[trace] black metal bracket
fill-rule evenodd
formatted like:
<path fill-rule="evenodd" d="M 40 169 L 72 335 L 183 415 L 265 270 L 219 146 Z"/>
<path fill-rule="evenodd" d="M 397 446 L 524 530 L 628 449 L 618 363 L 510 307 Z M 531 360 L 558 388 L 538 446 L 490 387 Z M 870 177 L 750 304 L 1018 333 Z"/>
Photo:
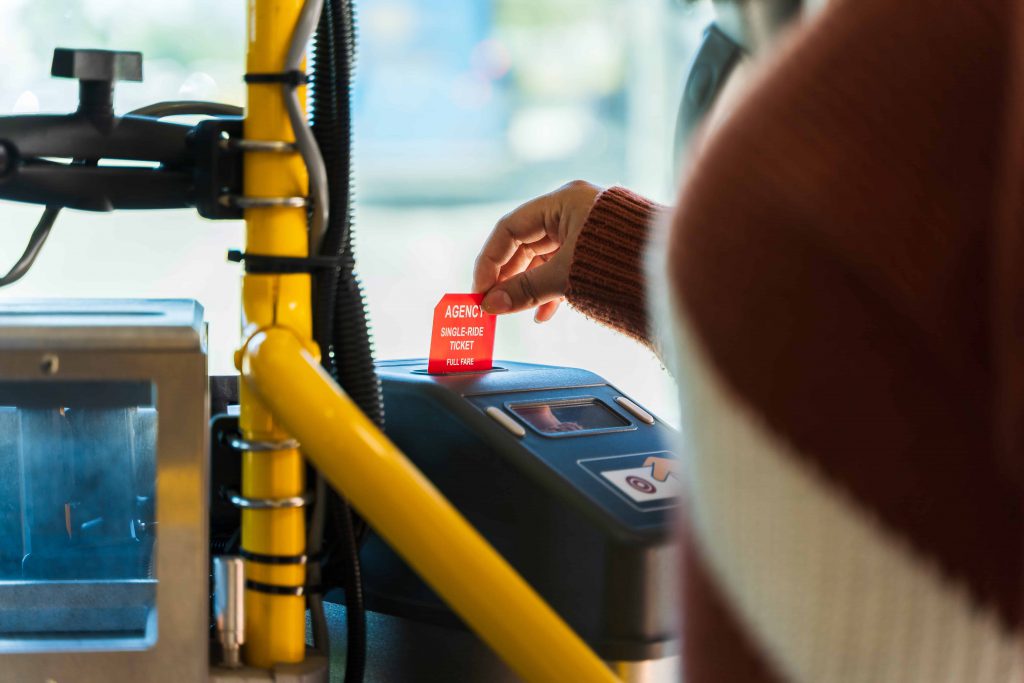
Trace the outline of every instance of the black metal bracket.
<path fill-rule="evenodd" d="M 242 119 L 233 117 L 204 120 L 197 124 L 190 133 L 189 143 L 196 161 L 194 176 L 195 188 L 195 206 L 200 215 L 209 219 L 243 219 L 243 210 L 235 205 L 221 201 L 222 197 L 242 194 L 243 182 L 242 153 L 238 146 L 228 142 L 242 138 L 243 124 Z"/>
<path fill-rule="evenodd" d="M 162 209 L 195 207 L 203 217 L 213 219 L 242 219 L 242 208 L 221 198 L 242 194 L 242 146 L 225 144 L 225 140 L 242 138 L 241 118 L 218 118 L 190 126 L 141 115 L 117 116 L 112 106 L 115 82 L 142 80 L 142 55 L 137 52 L 56 49 L 54 53 L 52 76 L 79 79 L 79 106 L 75 112 L 64 115 L 20 115 L 0 117 L 0 199 L 93 211 L 109 211 L 119 209 Z M 73 158 L 93 162 L 72 164 Z"/>

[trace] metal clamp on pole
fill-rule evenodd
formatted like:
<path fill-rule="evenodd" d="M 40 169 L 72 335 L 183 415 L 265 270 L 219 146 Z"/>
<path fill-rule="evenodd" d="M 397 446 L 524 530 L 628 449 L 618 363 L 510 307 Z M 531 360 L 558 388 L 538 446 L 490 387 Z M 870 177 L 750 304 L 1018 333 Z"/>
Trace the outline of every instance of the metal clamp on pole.
<path fill-rule="evenodd" d="M 239 451 L 244 451 L 261 452 L 291 450 L 300 448 L 300 443 L 296 440 L 291 438 L 282 440 L 248 440 L 236 435 L 230 439 L 229 444 L 232 449 Z"/>
<path fill-rule="evenodd" d="M 293 142 L 282 140 L 251 139 L 231 136 L 227 131 L 222 131 L 217 143 L 217 148 L 226 153 L 259 152 L 282 154 L 298 153 L 297 145 Z M 294 208 L 305 207 L 309 202 L 308 198 L 295 196 L 269 197 L 251 197 L 230 193 L 219 195 L 218 202 L 225 208 L 239 209 L 285 207 Z"/>
<path fill-rule="evenodd" d="M 290 208 L 301 208 L 306 206 L 308 200 L 304 197 L 297 196 L 283 197 L 253 197 L 229 194 L 220 196 L 219 201 L 223 206 L 240 209 L 263 208 L 275 208 L 279 207 Z"/>
<path fill-rule="evenodd" d="M 227 136 L 223 136 L 218 144 L 221 149 L 225 151 L 259 152 L 278 153 L 292 153 L 297 152 L 296 144 L 285 141 L 263 140 L 256 140 L 232 138 Z"/>
<path fill-rule="evenodd" d="M 244 497 L 237 493 L 230 494 L 229 499 L 232 504 L 241 509 L 254 510 L 275 510 L 307 507 L 313 500 L 313 495 L 307 492 L 299 496 L 295 496 L 276 498 L 265 497 L 261 498 L 251 497 Z"/>

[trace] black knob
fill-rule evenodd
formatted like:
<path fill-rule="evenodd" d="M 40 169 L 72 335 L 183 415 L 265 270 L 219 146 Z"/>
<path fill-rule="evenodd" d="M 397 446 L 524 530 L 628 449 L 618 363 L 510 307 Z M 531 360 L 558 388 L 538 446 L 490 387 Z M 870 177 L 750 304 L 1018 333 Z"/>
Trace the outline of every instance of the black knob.
<path fill-rule="evenodd" d="M 70 78 L 86 81 L 129 81 L 142 82 L 142 54 L 138 52 L 115 51 L 92 49 L 79 49 L 55 48 L 53 56 L 51 75 L 55 77 Z"/>
<path fill-rule="evenodd" d="M 128 52 L 88 49 L 79 50 L 57 47 L 54 51 L 51 76 L 79 79 L 79 101 L 78 114 L 87 118 L 102 131 L 112 130 L 115 122 L 113 103 L 113 84 L 118 81 L 142 81 L 142 54 L 138 52 Z"/>

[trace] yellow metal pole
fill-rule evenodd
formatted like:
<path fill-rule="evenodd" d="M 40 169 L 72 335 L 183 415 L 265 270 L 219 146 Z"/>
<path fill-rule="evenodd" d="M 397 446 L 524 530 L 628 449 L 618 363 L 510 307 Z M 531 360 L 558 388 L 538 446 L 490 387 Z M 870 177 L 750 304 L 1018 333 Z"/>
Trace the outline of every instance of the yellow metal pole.
<path fill-rule="evenodd" d="M 241 356 L 244 383 L 302 443 L 303 452 L 335 488 L 343 493 L 370 524 L 524 680 L 549 683 L 617 681 L 613 674 L 558 616 L 356 406 L 326 374 L 304 343 L 289 330 L 273 328 L 255 334 Z"/>
<path fill-rule="evenodd" d="M 245 596 L 246 618 L 245 661 L 259 667 L 303 661 L 305 651 L 305 598 L 247 589 Z M 243 337 L 247 339 L 264 327 L 284 326 L 312 348 L 311 284 L 309 275 L 245 275 L 243 282 Z M 275 73 L 283 70 L 287 49 L 303 0 L 248 0 L 247 73 Z M 247 253 L 288 256 L 307 256 L 308 246 L 306 208 L 271 207 L 245 210 Z M 305 492 L 304 461 L 296 449 L 242 453 L 242 495 L 253 498 L 289 498 Z M 242 510 L 241 548 L 256 554 L 289 556 L 305 553 L 305 520 L 302 508 L 269 510 Z M 307 195 L 307 176 L 299 154 L 247 152 L 244 161 L 246 197 L 291 197 Z M 294 141 L 279 83 L 249 84 L 244 133 L 246 139 Z M 282 441 L 290 436 L 244 382 L 240 388 L 240 428 L 245 439 L 254 441 Z M 246 561 L 246 578 L 255 582 L 281 586 L 302 586 L 306 580 L 303 564 L 279 565 Z M 304 101 L 304 87 L 299 96 Z"/>

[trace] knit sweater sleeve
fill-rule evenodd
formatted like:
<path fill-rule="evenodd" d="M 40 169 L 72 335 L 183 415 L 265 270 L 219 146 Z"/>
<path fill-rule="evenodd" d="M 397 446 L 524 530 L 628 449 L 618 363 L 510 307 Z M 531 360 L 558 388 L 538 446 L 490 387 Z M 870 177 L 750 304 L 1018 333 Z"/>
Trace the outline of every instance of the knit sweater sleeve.
<path fill-rule="evenodd" d="M 569 303 L 586 315 L 646 344 L 651 345 L 647 308 L 643 261 L 652 222 L 666 208 L 622 187 L 610 187 L 597 197 L 578 239 L 570 272 L 567 296 Z"/>

